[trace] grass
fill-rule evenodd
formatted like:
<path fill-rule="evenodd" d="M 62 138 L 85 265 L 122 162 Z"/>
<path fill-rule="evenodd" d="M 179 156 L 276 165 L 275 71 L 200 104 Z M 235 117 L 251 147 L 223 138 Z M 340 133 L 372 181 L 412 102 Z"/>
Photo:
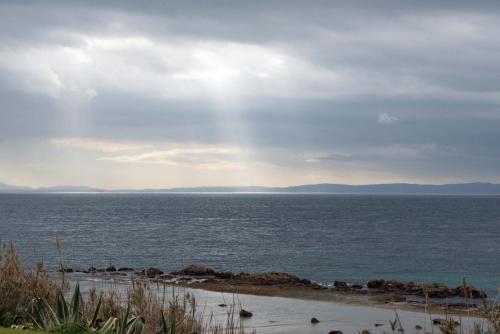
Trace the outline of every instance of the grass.
<path fill-rule="evenodd" d="M 25 325 L 38 330 L 23 330 L 29 334 L 44 333 L 77 334 L 93 333 L 108 334 L 246 334 L 234 306 L 228 307 L 225 321 L 216 323 L 212 314 L 206 315 L 199 311 L 196 299 L 191 294 L 177 295 L 173 293 L 167 296 L 165 286 L 148 281 L 132 280 L 130 286 L 124 291 L 112 286 L 100 292 L 93 288 L 84 296 L 80 293 L 78 283 L 72 293 L 72 297 L 68 300 L 64 297 L 70 288 L 62 270 L 61 277 L 53 277 L 40 263 L 32 270 L 25 269 L 11 243 L 4 244 L 0 258 L 0 334 L 17 334 L 19 330 L 8 328 L 11 324 Z M 481 311 L 487 325 L 464 329 L 450 317 L 446 317 L 436 333 L 455 334 L 500 334 L 500 305 L 496 303 L 492 305 L 485 305 Z M 392 333 L 402 333 L 403 326 L 396 312 L 395 320 L 390 322 Z M 429 302 L 427 290 L 423 289 L 427 306 Z M 468 284 L 464 281 L 464 291 L 468 291 Z M 62 261 L 59 268 L 64 269 Z"/>
<path fill-rule="evenodd" d="M 3 327 L 0 327 L 0 334 L 21 334 L 19 333 L 28 334 L 43 334 L 48 332 L 37 331 L 33 330 L 21 330 Z"/>
<path fill-rule="evenodd" d="M 3 326 L 1 334 L 11 334 L 20 332 L 6 328 L 12 324 L 23 325 L 46 332 L 69 334 L 80 334 L 89 332 L 107 334 L 244 334 L 245 332 L 233 308 L 228 308 L 226 320 L 221 323 L 215 322 L 213 315 L 206 315 L 198 311 L 196 299 L 190 294 L 166 296 L 165 290 L 161 293 L 159 284 L 141 281 L 132 281 L 130 287 L 123 293 L 115 286 L 100 292 L 94 289 L 84 296 L 80 292 L 78 284 L 73 291 L 70 301 L 64 297 L 69 285 L 62 272 L 60 277 L 54 277 L 40 264 L 33 270 L 25 269 L 11 243 L 4 245 L 0 260 L 0 326 Z M 64 269 L 62 261 L 60 267 Z"/>

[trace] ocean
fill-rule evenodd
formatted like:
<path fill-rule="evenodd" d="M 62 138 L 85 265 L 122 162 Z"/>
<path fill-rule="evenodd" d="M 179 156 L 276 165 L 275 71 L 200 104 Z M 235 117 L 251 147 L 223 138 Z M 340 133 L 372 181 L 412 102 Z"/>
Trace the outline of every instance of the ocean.
<path fill-rule="evenodd" d="M 50 268 L 55 268 L 58 259 L 53 235 L 60 237 L 65 266 L 82 269 L 112 265 L 132 267 L 138 269 L 151 266 L 158 267 L 167 273 L 190 264 L 206 265 L 219 270 L 239 272 L 285 271 L 326 284 L 339 280 L 355 283 L 363 283 L 372 278 L 394 279 L 418 282 L 442 282 L 451 286 L 459 286 L 464 276 L 475 286 L 494 292 L 500 285 L 500 196 L 421 196 L 294 194 L 216 194 L 88 193 L 84 194 L 0 194 L 0 241 L 13 241 L 24 262 L 31 266 L 40 261 Z"/>

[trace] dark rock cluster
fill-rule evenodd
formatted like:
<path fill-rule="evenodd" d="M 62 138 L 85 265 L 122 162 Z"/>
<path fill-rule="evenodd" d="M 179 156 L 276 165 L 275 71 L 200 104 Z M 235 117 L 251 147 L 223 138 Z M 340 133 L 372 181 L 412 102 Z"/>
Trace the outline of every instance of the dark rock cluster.
<path fill-rule="evenodd" d="M 166 274 L 158 268 L 150 267 L 134 273 L 139 276 L 152 279 L 167 280 L 175 280 L 181 284 L 202 278 L 201 283 L 226 283 L 232 285 L 274 286 L 285 287 L 303 287 L 315 289 L 327 289 L 325 287 L 306 279 L 302 279 L 294 275 L 282 272 L 246 273 L 235 274 L 231 272 L 217 271 L 211 268 L 197 265 L 190 265 L 180 270 Z M 487 297 L 484 291 L 466 285 L 452 288 L 440 283 L 436 283 L 429 285 L 417 284 L 413 282 L 403 282 L 395 280 L 374 279 L 367 281 L 366 286 L 358 284 L 349 284 L 343 281 L 334 281 L 334 290 L 345 292 L 370 293 L 370 294 L 385 293 L 395 296 L 413 295 L 422 297 L 437 298 L 462 297 L 477 299 Z M 92 266 L 82 273 L 109 273 L 113 275 L 126 275 L 125 272 L 133 272 L 134 268 L 109 266 L 105 268 L 96 268 Z M 68 267 L 58 270 L 68 273 L 79 272 Z M 394 301 L 404 301 L 403 297 Z"/>
<path fill-rule="evenodd" d="M 379 292 L 387 293 L 388 292 L 425 297 L 426 295 L 430 298 L 446 298 L 458 296 L 458 297 L 479 298 L 486 298 L 484 291 L 471 287 L 465 287 L 461 286 L 456 288 L 451 288 L 441 283 L 436 283 L 429 285 L 417 284 L 413 282 L 402 282 L 394 280 L 390 280 L 386 281 L 382 279 L 375 279 L 367 282 L 367 288 Z"/>
<path fill-rule="evenodd" d="M 187 267 L 186 267 L 179 271 L 173 272 L 170 274 L 175 275 L 198 276 L 205 276 L 214 277 L 222 279 L 231 279 L 234 275 L 233 273 L 229 272 L 220 272 L 216 271 L 211 268 L 200 266 L 195 265 L 191 265 Z"/>

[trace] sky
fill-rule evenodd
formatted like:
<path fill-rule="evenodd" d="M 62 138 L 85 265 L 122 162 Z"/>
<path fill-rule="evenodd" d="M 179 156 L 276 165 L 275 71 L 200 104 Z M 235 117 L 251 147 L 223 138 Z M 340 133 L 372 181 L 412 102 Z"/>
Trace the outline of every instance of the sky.
<path fill-rule="evenodd" d="M 26 186 L 82 185 L 113 189 L 194 186 L 280 186 L 315 183 L 365 184 L 403 182 L 419 183 L 500 182 L 500 6 L 497 1 L 145 1 L 15 1 L 0 1 L 0 182 Z"/>

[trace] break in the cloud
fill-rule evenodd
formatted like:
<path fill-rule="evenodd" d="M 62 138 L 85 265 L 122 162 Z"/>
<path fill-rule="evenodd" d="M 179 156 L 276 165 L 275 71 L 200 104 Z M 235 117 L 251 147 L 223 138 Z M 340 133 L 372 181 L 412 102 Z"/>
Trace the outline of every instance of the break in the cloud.
<path fill-rule="evenodd" d="M 145 5 L 133 1 L 107 2 L 3 1 L 0 8 L 0 181 L 27 185 L 82 184 L 104 187 L 160 187 L 194 185 L 281 185 L 316 182 L 371 183 L 402 181 L 418 182 L 499 181 L 500 132 L 500 60 L 500 9 L 495 1 L 405 2 L 389 0 L 375 3 L 368 1 L 332 2 L 223 2 L 199 3 L 152 1 Z"/>
<path fill-rule="evenodd" d="M 170 149 L 153 151 L 131 155 L 107 156 L 99 157 L 97 161 L 109 161 L 119 163 L 154 164 L 189 167 L 193 168 L 211 170 L 232 170 L 245 168 L 245 161 L 239 161 L 239 156 L 240 150 L 233 148 L 227 148 L 219 146 L 192 146 L 180 147 Z"/>

